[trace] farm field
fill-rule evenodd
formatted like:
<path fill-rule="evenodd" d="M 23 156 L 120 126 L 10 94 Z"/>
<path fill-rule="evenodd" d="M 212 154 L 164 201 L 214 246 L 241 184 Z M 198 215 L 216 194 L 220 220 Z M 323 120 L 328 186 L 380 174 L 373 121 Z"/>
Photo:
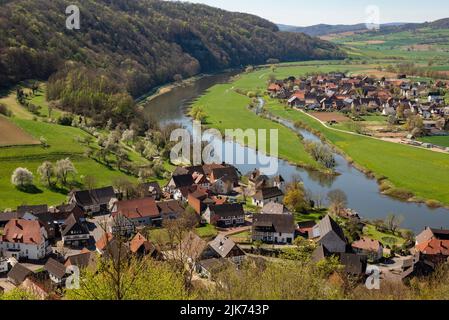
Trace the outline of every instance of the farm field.
<path fill-rule="evenodd" d="M 321 121 L 326 122 L 332 121 L 343 122 L 350 121 L 350 119 L 341 113 L 335 112 L 312 112 L 311 115 L 313 115 L 313 116 Z"/>
<path fill-rule="evenodd" d="M 11 122 L 6 118 L 0 115 L 0 147 L 9 146 L 26 145 L 30 145 L 41 144 L 38 140 L 34 138 L 22 129 Z"/>

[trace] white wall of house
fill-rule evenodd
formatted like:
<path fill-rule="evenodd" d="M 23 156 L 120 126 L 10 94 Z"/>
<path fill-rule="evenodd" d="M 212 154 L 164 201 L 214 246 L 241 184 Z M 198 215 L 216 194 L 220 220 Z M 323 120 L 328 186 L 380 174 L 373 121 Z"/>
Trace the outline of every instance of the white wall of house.
<path fill-rule="evenodd" d="M 252 200 L 252 204 L 259 207 L 263 207 L 270 202 L 278 203 L 282 203 L 283 201 L 283 196 L 278 196 L 280 197 L 276 197 L 268 199 L 258 200 L 253 197 Z"/>
<path fill-rule="evenodd" d="M 294 239 L 294 233 L 286 233 L 266 232 L 268 233 L 253 231 L 252 236 L 253 241 L 258 241 L 274 243 L 283 244 L 293 243 Z"/>
<path fill-rule="evenodd" d="M 51 253 L 51 248 L 47 240 L 39 244 L 9 243 L 11 242 L 0 242 L 1 251 L 4 256 L 9 258 L 13 257 L 17 259 L 23 258 L 33 260 L 39 260 L 44 258 Z"/>

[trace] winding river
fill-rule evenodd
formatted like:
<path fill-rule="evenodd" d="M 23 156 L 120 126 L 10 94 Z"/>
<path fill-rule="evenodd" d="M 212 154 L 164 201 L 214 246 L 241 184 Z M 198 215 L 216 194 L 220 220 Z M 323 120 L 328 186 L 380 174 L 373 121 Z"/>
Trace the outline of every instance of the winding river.
<path fill-rule="evenodd" d="M 449 210 L 444 208 L 432 209 L 423 204 L 403 202 L 381 194 L 376 180 L 371 179 L 348 163 L 344 157 L 334 154 L 337 163 L 336 170 L 339 174 L 338 176 L 329 176 L 297 167 L 283 160 L 279 160 L 279 172 L 287 181 L 295 176 L 300 177 L 308 190 L 324 199 L 329 191 L 335 189 L 342 189 L 348 196 L 348 207 L 355 210 L 364 218 L 372 220 L 377 219 L 384 219 L 388 214 L 392 213 L 399 216 L 403 216 L 404 220 L 401 226 L 412 230 L 417 233 L 427 226 L 438 228 L 442 227 L 449 228 Z M 188 85 L 173 88 L 170 92 L 160 95 L 145 103 L 146 112 L 163 124 L 174 122 L 179 123 L 188 128 L 192 127 L 191 119 L 185 115 L 185 109 L 199 96 L 203 94 L 209 88 L 217 84 L 227 82 L 236 72 L 206 76 Z M 226 140 L 224 150 L 234 149 L 234 154 L 245 154 L 245 156 L 256 156 L 262 164 L 274 159 L 260 154 L 254 150 Z M 316 141 L 320 139 L 308 131 L 295 129 L 292 124 L 284 121 L 283 124 L 302 134 L 305 139 Z M 258 165 L 235 165 L 242 173 L 246 173 L 254 169 Z"/>

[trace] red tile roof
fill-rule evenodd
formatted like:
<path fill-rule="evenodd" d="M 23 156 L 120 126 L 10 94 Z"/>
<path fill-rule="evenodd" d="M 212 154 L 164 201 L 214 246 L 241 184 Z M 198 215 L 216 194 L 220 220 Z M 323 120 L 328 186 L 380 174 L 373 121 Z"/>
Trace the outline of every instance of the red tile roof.
<path fill-rule="evenodd" d="M 139 199 L 123 201 L 116 202 L 116 209 L 113 213 L 113 217 L 119 214 L 126 217 L 130 219 L 136 219 L 144 217 L 158 217 L 160 214 L 154 198 L 142 198 L 144 199 Z"/>
<path fill-rule="evenodd" d="M 114 238 L 112 234 L 110 233 L 104 233 L 104 234 L 96 243 L 96 248 L 99 250 L 103 251 L 106 247 L 113 239 Z"/>
<path fill-rule="evenodd" d="M 449 240 L 443 240 L 433 239 L 428 241 L 427 241 L 417 245 L 416 246 L 415 248 L 420 252 L 427 255 L 440 255 L 449 256 Z"/>
<path fill-rule="evenodd" d="M 45 241 L 40 229 L 44 226 L 38 220 L 32 221 L 20 219 L 13 219 L 8 222 L 5 226 L 2 239 L 6 242 L 18 243 L 31 244 L 39 244 Z"/>

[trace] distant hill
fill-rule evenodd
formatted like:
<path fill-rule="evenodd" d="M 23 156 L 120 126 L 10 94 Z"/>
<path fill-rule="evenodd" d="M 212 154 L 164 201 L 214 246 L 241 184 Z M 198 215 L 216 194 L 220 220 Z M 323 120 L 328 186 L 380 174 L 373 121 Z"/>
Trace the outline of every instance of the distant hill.
<path fill-rule="evenodd" d="M 135 97 L 160 84 L 172 81 L 175 75 L 187 77 L 203 72 L 219 71 L 228 68 L 264 63 L 271 57 L 282 61 L 344 58 L 344 54 L 336 45 L 298 33 L 281 32 L 275 24 L 253 15 L 229 12 L 203 5 L 180 2 L 153 0 L 89 0 L 77 1 L 81 14 L 81 29 L 70 31 L 65 28 L 65 9 L 68 4 L 66 0 L 0 0 L 0 86 L 10 86 L 24 79 L 37 78 L 46 79 L 55 72 L 77 63 L 95 70 L 101 70 L 110 77 L 115 77 L 117 82 Z"/>
<path fill-rule="evenodd" d="M 281 31 L 296 32 L 304 33 L 311 36 L 318 37 L 333 34 L 338 34 L 348 32 L 358 32 L 367 30 L 366 24 L 362 23 L 361 24 L 347 25 L 335 25 L 321 24 L 305 27 L 298 27 L 286 25 L 278 24 L 278 26 Z M 407 25 L 407 23 L 401 23 L 392 23 L 382 24 L 381 27 L 395 27 L 400 26 Z"/>

